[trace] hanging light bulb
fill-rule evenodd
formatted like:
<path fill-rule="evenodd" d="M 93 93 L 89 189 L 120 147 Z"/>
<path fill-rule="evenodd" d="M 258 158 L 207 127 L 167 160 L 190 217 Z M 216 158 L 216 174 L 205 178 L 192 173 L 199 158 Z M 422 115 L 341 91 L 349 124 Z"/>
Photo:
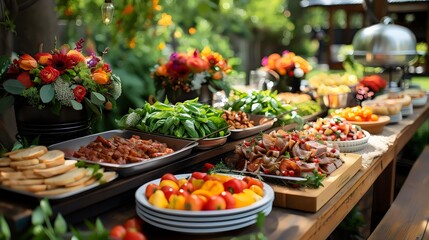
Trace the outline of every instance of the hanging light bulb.
<path fill-rule="evenodd" d="M 112 2 L 112 0 L 105 0 L 105 1 L 102 6 L 101 9 L 103 23 L 107 25 L 112 21 L 113 17 L 114 10 L 114 6 Z"/>

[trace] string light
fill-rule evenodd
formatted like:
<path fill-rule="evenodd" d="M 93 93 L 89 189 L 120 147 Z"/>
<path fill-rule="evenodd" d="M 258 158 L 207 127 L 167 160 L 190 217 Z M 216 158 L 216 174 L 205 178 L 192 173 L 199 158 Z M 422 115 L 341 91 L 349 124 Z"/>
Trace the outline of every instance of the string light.
<path fill-rule="evenodd" d="M 112 21 L 113 17 L 114 10 L 114 6 L 112 2 L 112 0 L 105 0 L 105 1 L 102 6 L 101 9 L 103 23 L 107 25 Z"/>

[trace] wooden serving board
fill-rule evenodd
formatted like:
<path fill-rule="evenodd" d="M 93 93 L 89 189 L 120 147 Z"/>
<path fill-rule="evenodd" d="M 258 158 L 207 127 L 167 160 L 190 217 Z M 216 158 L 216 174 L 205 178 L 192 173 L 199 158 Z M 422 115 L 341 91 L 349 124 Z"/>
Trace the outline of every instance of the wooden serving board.
<path fill-rule="evenodd" d="M 313 212 L 317 211 L 327 202 L 360 170 L 362 159 L 361 155 L 350 153 L 342 153 L 341 158 L 344 162 L 342 166 L 336 170 L 323 181 L 324 186 L 317 189 L 311 189 L 307 188 L 297 189 L 290 188 L 283 186 L 271 184 L 270 185 L 274 190 L 275 194 L 274 205 L 275 206 Z"/>

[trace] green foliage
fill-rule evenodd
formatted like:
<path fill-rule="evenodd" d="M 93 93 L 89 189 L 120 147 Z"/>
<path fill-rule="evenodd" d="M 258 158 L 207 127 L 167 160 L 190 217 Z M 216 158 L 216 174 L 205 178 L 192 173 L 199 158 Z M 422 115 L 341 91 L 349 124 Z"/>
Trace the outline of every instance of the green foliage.
<path fill-rule="evenodd" d="M 10 229 L 4 217 L 2 216 L 0 216 L 0 239 L 7 240 L 11 239 L 11 234 Z"/>

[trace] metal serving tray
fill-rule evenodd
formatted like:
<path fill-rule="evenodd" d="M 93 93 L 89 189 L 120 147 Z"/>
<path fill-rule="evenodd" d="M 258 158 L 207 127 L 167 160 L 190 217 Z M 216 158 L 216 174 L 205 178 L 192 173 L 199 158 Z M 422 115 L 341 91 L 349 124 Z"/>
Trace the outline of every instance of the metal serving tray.
<path fill-rule="evenodd" d="M 190 154 L 193 148 L 199 144 L 195 143 L 189 144 L 193 141 L 188 140 L 173 138 L 165 136 L 151 134 L 137 131 L 127 130 L 111 130 L 108 131 L 90 135 L 54 144 L 49 146 L 48 149 L 55 149 L 62 150 L 65 154 L 65 158 L 80 160 L 90 163 L 96 164 L 115 171 L 121 176 L 127 176 L 142 172 L 151 170 L 161 166 L 166 165 Z M 73 157 L 73 153 L 81 148 L 79 147 L 88 145 L 92 141 L 93 141 L 99 136 L 108 139 L 117 136 L 125 138 L 131 138 L 132 135 L 137 135 L 141 137 L 141 139 L 152 139 L 167 144 L 168 147 L 174 149 L 173 153 L 164 156 L 152 158 L 141 162 L 128 164 L 123 164 L 101 163 Z"/>
<path fill-rule="evenodd" d="M 271 128 L 277 119 L 275 118 L 267 118 L 266 116 L 260 115 L 254 115 L 250 114 L 249 116 L 249 120 L 253 120 L 255 122 L 255 126 L 247 128 L 239 129 L 230 129 L 231 133 L 230 138 L 235 140 L 238 139 L 245 138 L 250 136 L 255 135 L 268 129 Z M 265 118 L 265 122 L 260 122 Z"/>

